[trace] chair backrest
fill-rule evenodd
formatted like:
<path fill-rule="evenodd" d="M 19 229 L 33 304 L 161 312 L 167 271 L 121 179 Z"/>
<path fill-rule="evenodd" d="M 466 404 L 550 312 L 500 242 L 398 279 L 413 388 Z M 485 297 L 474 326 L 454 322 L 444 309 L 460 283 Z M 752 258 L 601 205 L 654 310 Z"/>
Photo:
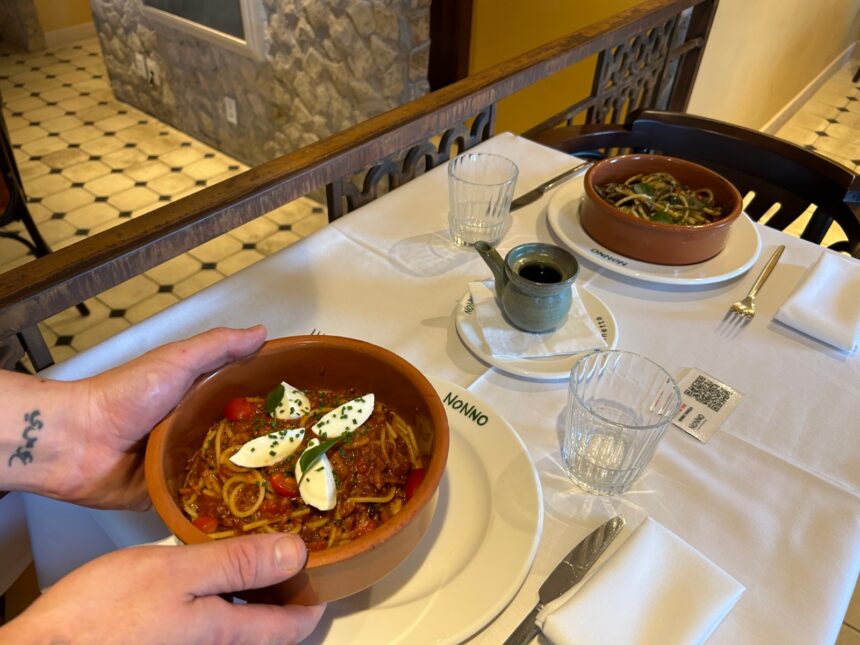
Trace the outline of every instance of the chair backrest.
<path fill-rule="evenodd" d="M 834 221 L 842 228 L 849 242 L 833 245 L 834 250 L 846 251 L 857 258 L 860 253 L 860 221 L 857 216 L 860 199 L 860 178 L 850 170 L 809 150 L 767 134 L 707 118 L 686 114 L 647 110 L 633 115 L 626 125 L 562 126 L 531 133 L 532 139 L 572 154 L 611 155 L 629 151 L 646 151 L 678 156 L 701 164 L 725 176 L 744 194 L 753 191 L 756 197 L 745 208 L 748 215 L 758 222 L 766 212 L 772 214 L 764 224 L 783 231 L 813 205 L 817 206 L 800 236 L 819 245 Z M 779 209 L 773 214 L 773 204 L 779 204 Z"/>

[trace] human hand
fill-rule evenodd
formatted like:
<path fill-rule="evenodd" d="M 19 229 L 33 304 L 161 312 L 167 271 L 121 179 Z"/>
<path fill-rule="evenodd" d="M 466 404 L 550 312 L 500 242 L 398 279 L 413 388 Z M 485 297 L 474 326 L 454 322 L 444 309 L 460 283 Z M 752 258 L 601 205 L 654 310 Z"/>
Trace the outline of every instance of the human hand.
<path fill-rule="evenodd" d="M 319 622 L 325 606 L 232 605 L 217 594 L 269 586 L 293 576 L 303 568 L 307 555 L 304 543 L 295 535 L 267 534 L 240 537 L 191 546 L 147 546 L 120 550 L 99 558 L 74 571 L 47 590 L 32 606 L 0 631 L 0 641 L 24 643 L 35 642 L 156 643 L 295 643 L 305 638 Z"/>
<path fill-rule="evenodd" d="M 159 347 L 125 364 L 77 383 L 83 389 L 81 419 L 83 423 L 76 434 L 67 466 L 65 489 L 60 495 L 64 500 L 99 508 L 122 508 L 142 510 L 149 507 L 150 501 L 146 493 L 143 469 L 145 438 L 153 427 L 174 408 L 197 377 L 256 351 L 265 339 L 266 329 L 260 325 L 244 330 L 217 328 L 184 340 Z"/>

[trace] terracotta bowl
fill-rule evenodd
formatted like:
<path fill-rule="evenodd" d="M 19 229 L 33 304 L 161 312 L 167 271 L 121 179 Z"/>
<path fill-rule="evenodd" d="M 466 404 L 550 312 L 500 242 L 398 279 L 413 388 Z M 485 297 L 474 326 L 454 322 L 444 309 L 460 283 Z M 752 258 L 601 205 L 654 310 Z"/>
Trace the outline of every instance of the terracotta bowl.
<path fill-rule="evenodd" d="M 433 386 L 414 366 L 386 349 L 354 339 L 330 336 L 298 336 L 270 340 L 254 355 L 225 367 L 198 380 L 173 412 L 158 425 L 150 435 L 146 451 L 145 472 L 148 490 L 156 510 L 173 534 L 186 544 L 203 543 L 211 539 L 186 518 L 176 501 L 176 491 L 183 481 L 187 460 L 201 445 L 208 428 L 220 418 L 225 403 L 232 397 L 264 394 L 283 380 L 300 389 L 353 387 L 370 392 L 401 415 L 418 434 L 432 435 L 432 447 L 424 480 L 398 514 L 373 531 L 346 544 L 322 551 L 311 552 L 304 571 L 288 581 L 265 589 L 236 594 L 252 602 L 312 604 L 339 599 L 358 592 L 374 584 L 400 564 L 411 552 L 429 527 L 435 508 L 435 495 L 446 464 L 449 442 L 449 430 L 445 410 Z"/>
<path fill-rule="evenodd" d="M 580 212 L 580 221 L 584 230 L 596 241 L 608 249 L 627 257 L 652 263 L 668 265 L 686 265 L 708 260 L 722 251 L 726 244 L 729 230 L 742 212 L 742 200 L 739 192 L 730 182 L 718 174 L 700 165 L 681 159 L 658 155 L 633 154 L 608 158 L 597 163 L 589 169 L 584 178 L 585 193 Z M 692 188 L 708 188 L 713 191 L 716 203 L 722 206 L 727 214 L 717 222 L 696 226 L 684 226 L 648 221 L 626 213 L 607 202 L 597 194 L 595 187 L 612 182 L 622 182 L 638 173 L 668 172 L 681 183 Z"/>

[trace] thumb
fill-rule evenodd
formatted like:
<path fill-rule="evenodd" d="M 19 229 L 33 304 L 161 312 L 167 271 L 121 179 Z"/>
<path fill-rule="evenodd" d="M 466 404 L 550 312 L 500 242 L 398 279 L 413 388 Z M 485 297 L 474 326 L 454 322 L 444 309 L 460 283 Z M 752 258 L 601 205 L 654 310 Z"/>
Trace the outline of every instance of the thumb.
<path fill-rule="evenodd" d="M 224 364 L 246 356 L 257 350 L 265 340 L 266 330 L 262 324 L 246 329 L 215 328 L 192 337 L 154 350 L 159 359 L 162 353 L 169 356 L 176 356 L 178 363 L 185 366 L 195 376 L 216 369 Z"/>
<path fill-rule="evenodd" d="M 298 536 L 279 534 L 260 534 L 226 539 L 204 544 L 184 546 L 176 550 L 173 568 L 177 580 L 185 581 L 187 585 L 184 591 L 198 597 L 264 587 L 281 582 L 301 571 L 307 561 L 307 552 L 304 543 Z"/>

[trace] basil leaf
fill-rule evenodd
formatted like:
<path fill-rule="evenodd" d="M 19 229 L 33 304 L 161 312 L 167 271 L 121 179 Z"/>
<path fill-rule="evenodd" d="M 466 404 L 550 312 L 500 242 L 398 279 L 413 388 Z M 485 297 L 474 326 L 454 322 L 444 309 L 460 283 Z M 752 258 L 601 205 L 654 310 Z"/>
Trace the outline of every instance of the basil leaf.
<path fill-rule="evenodd" d="M 302 472 L 302 481 L 313 466 L 321 457 L 324 454 L 341 440 L 341 436 L 333 439 L 325 441 L 305 451 L 301 456 L 299 460 L 299 465 Z"/>
<path fill-rule="evenodd" d="M 635 193 L 639 194 L 643 194 L 650 197 L 653 197 L 654 193 L 653 189 L 651 185 L 647 183 L 636 183 L 633 188 Z"/>
<path fill-rule="evenodd" d="M 664 211 L 657 211 L 650 219 L 650 221 L 671 224 L 675 223 L 670 215 Z"/>
<path fill-rule="evenodd" d="M 274 413 L 282 401 L 285 391 L 285 387 L 281 384 L 267 394 L 264 408 L 267 413 L 270 414 Z"/>

